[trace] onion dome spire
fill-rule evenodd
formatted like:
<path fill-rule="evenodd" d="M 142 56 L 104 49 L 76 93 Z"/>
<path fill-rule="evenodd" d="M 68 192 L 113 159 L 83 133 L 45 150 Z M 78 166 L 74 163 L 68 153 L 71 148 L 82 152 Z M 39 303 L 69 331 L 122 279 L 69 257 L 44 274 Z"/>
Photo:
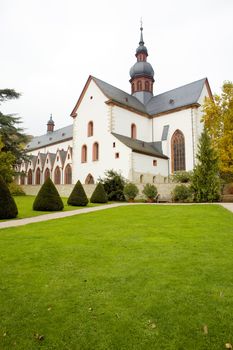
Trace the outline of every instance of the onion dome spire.
<path fill-rule="evenodd" d="M 153 95 L 154 71 L 151 65 L 147 60 L 148 53 L 145 44 L 144 46 L 143 34 L 143 30 L 142 23 L 141 21 L 140 34 L 140 39 L 138 48 L 136 50 L 136 54 L 137 62 L 131 67 L 130 71 L 130 75 L 131 91 L 132 95 L 138 98 L 142 103 L 146 104 Z"/>
<path fill-rule="evenodd" d="M 52 118 L 52 114 L 51 113 L 49 121 L 47 123 L 47 132 L 53 132 L 54 130 L 55 123 L 54 122 Z"/>

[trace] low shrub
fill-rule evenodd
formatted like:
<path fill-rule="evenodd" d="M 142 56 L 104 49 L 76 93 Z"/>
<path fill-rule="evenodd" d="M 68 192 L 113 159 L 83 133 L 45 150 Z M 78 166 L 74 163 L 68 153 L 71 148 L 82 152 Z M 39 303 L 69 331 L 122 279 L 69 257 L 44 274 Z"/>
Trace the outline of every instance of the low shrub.
<path fill-rule="evenodd" d="M 157 195 L 158 195 L 158 191 L 156 186 L 152 184 L 147 183 L 144 187 L 142 193 L 146 196 L 147 200 L 154 201 Z"/>
<path fill-rule="evenodd" d="M 9 219 L 17 217 L 18 214 L 18 210 L 15 202 L 5 182 L 1 176 L 0 177 L 0 219 Z"/>
<path fill-rule="evenodd" d="M 86 195 L 85 191 L 80 181 L 78 181 L 74 187 L 67 201 L 68 206 L 69 205 L 76 206 L 86 206 L 88 203 L 88 199 Z"/>
<path fill-rule="evenodd" d="M 172 182 L 179 183 L 187 183 L 191 182 L 193 173 L 192 171 L 179 171 L 175 173 L 172 177 Z"/>
<path fill-rule="evenodd" d="M 123 193 L 127 200 L 134 200 L 137 195 L 138 195 L 139 191 L 137 187 L 134 183 L 127 183 L 124 187 Z"/>
<path fill-rule="evenodd" d="M 175 202 L 190 202 L 192 199 L 192 193 L 190 187 L 183 184 L 175 186 L 175 187 L 172 192 L 172 200 Z"/>
<path fill-rule="evenodd" d="M 11 182 L 8 186 L 8 187 L 10 191 L 11 195 L 16 196 L 21 196 L 26 195 L 26 194 L 20 185 L 16 184 L 15 182 Z"/>
<path fill-rule="evenodd" d="M 93 203 L 106 203 L 108 202 L 108 198 L 103 186 L 102 183 L 99 182 L 96 187 L 90 199 L 90 202 Z"/>
<path fill-rule="evenodd" d="M 64 207 L 62 200 L 55 186 L 50 178 L 51 177 L 48 177 L 42 186 L 35 199 L 33 205 L 33 210 L 40 211 L 59 211 L 63 209 Z"/>

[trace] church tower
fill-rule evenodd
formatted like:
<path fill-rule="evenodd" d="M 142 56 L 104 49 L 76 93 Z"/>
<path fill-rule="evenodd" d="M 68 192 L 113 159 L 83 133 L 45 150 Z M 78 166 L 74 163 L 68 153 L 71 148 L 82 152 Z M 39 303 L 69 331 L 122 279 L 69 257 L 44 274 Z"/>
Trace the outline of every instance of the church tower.
<path fill-rule="evenodd" d="M 147 49 L 144 45 L 143 36 L 143 28 L 141 24 L 140 32 L 141 30 L 139 46 L 136 51 L 135 55 L 138 61 L 131 67 L 130 72 L 131 94 L 134 96 L 144 104 L 145 104 L 150 100 L 153 95 L 154 71 L 151 65 L 147 60 L 148 53 Z"/>

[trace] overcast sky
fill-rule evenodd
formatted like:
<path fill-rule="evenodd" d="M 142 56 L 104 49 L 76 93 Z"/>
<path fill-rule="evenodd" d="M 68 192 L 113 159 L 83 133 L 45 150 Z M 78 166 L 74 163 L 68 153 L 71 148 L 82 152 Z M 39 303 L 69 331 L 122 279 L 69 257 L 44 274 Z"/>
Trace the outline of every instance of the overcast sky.
<path fill-rule="evenodd" d="M 57 129 L 72 123 L 71 112 L 89 75 L 93 75 L 123 90 L 130 92 L 129 69 L 135 62 L 135 51 L 138 45 L 140 32 L 140 18 L 143 17 L 144 39 L 149 54 L 148 60 L 153 66 L 155 73 L 154 93 L 157 94 L 208 76 L 212 92 L 219 93 L 224 80 L 233 80 L 233 0 L 92 0 L 0 0 L 0 23 L 1 41 L 0 50 L 0 88 L 12 88 L 23 94 L 19 100 L 6 103 L 0 107 L 6 113 L 17 113 L 22 119 L 25 130 L 28 134 L 38 135 L 46 132 L 46 125 L 51 112 Z"/>

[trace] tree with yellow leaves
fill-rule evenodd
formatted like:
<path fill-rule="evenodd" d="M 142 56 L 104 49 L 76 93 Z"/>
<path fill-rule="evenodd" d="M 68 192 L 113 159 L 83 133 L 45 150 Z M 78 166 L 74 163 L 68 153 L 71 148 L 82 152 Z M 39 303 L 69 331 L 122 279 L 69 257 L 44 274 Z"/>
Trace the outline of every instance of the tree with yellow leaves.
<path fill-rule="evenodd" d="M 219 164 L 221 175 L 225 178 L 233 178 L 233 82 L 227 81 L 223 83 L 222 92 L 220 96 L 216 94 L 211 98 L 207 98 L 204 105 L 204 114 L 203 119 L 206 127 L 211 137 L 212 143 L 218 155 L 219 159 Z"/>

